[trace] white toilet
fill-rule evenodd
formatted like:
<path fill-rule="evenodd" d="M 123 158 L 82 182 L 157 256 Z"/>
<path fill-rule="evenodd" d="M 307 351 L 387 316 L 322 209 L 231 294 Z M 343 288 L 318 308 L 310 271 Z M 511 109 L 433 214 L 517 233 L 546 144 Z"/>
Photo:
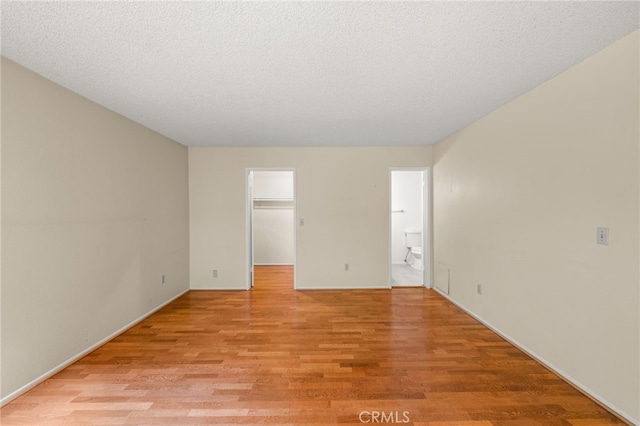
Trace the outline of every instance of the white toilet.
<path fill-rule="evenodd" d="M 405 260 L 405 262 L 415 269 L 419 270 L 423 270 L 422 253 L 422 235 L 421 231 L 406 231 L 405 236 L 406 246 L 408 250 Z"/>

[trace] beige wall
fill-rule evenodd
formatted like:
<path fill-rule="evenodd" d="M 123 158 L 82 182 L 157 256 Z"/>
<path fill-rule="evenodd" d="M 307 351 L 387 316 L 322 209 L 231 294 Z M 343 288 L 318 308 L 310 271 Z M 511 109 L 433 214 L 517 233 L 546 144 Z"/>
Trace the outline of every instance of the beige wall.
<path fill-rule="evenodd" d="M 450 298 L 532 353 L 629 420 L 639 421 L 639 380 L 639 183 L 638 31 L 437 145 L 434 151 L 434 232 L 435 262 L 449 266 L 451 277 Z M 596 245 L 596 227 L 610 227 L 610 245 Z M 475 293 L 478 282 L 483 286 L 482 296 Z"/>
<path fill-rule="evenodd" d="M 399 147 L 393 148 L 189 148 L 191 288 L 247 288 L 246 168 L 295 168 L 296 184 L 297 218 L 304 218 L 305 226 L 297 226 L 296 246 L 297 288 L 328 288 L 389 287 L 389 167 L 428 167 L 431 162 L 431 147 Z M 212 278 L 212 269 L 219 269 L 218 278 Z M 344 263 L 350 263 L 350 271 L 344 271 Z"/>
<path fill-rule="evenodd" d="M 17 391 L 153 309 L 188 289 L 188 161 L 186 148 L 75 94 L 4 58 L 2 62 L 2 343 L 2 397 L 6 399 Z M 161 274 L 166 274 L 166 284 L 161 284 Z"/>

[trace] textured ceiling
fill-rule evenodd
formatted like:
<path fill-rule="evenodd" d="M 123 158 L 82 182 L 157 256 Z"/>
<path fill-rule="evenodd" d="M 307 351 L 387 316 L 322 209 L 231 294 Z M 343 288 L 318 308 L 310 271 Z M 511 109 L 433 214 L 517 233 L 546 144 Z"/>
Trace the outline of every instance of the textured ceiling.
<path fill-rule="evenodd" d="M 3 55 L 94 101 L 189 146 L 351 146 L 418 145 L 435 143 L 639 28 L 640 19 L 638 2 L 161 2 L 1 2 Z"/>

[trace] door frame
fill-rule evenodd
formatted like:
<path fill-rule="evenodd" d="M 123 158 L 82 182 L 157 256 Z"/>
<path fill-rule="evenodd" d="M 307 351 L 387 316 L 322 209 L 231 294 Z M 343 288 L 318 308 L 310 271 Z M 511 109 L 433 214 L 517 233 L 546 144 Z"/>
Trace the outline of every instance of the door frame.
<path fill-rule="evenodd" d="M 388 264 L 389 270 L 388 277 L 389 287 L 392 288 L 392 268 L 393 264 L 392 245 L 392 234 L 393 228 L 392 223 L 393 217 L 392 208 L 393 210 L 392 199 L 393 194 L 392 179 L 392 173 L 395 171 L 418 171 L 422 172 L 422 222 L 423 272 L 422 282 L 424 287 L 429 288 L 433 288 L 432 255 L 433 249 L 432 238 L 432 208 L 431 167 L 391 167 L 389 170 L 389 198 L 388 203 L 389 223 Z"/>
<path fill-rule="evenodd" d="M 253 197 L 252 193 L 253 183 L 253 172 L 281 172 L 285 171 L 292 172 L 293 184 L 293 258 L 293 288 L 297 289 L 297 228 L 296 224 L 297 218 L 297 197 L 296 174 L 296 169 L 292 167 L 276 168 L 272 168 L 251 167 L 245 169 L 245 187 L 246 219 L 245 231 L 246 239 L 246 290 L 250 290 L 253 286 L 254 282 L 254 264 L 255 257 L 253 235 Z"/>

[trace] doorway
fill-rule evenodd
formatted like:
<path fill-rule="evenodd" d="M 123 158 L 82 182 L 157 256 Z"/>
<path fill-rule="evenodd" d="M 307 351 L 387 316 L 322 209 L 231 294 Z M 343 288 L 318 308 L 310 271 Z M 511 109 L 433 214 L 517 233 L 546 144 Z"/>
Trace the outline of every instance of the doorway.
<path fill-rule="evenodd" d="M 253 288 L 256 282 L 264 283 L 270 280 L 257 279 L 256 274 L 271 274 L 271 270 L 278 270 L 289 269 L 293 275 L 294 287 L 295 284 L 295 174 L 293 169 L 247 169 L 247 204 L 248 266 L 248 278 L 247 289 Z"/>
<path fill-rule="evenodd" d="M 429 197 L 428 188 L 428 169 L 412 168 L 395 168 L 390 170 L 390 283 L 391 287 L 414 286 L 423 286 L 430 287 L 429 279 L 431 263 L 428 206 Z"/>

